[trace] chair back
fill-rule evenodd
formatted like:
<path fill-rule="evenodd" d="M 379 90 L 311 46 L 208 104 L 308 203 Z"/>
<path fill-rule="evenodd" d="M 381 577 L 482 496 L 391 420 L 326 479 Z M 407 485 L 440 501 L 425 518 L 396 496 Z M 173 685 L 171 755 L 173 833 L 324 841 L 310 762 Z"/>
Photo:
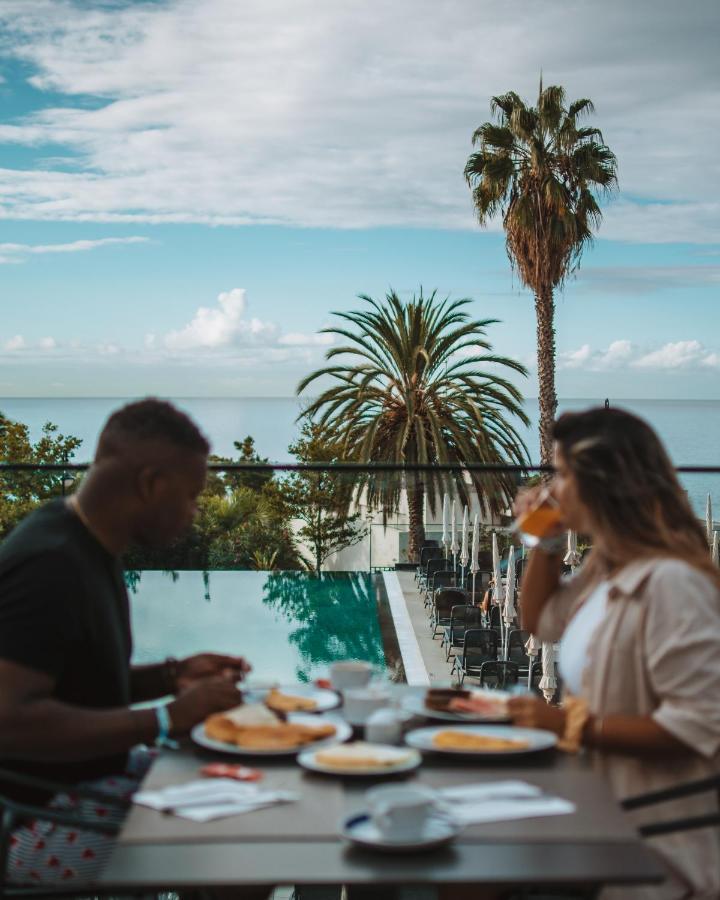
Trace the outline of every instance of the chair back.
<path fill-rule="evenodd" d="M 439 588 L 434 595 L 435 617 L 450 618 L 452 610 L 458 603 L 465 603 L 465 598 L 462 592 L 456 589 L 450 588 Z"/>
<path fill-rule="evenodd" d="M 442 570 L 434 572 L 429 578 L 430 588 L 432 594 L 439 588 L 450 587 L 455 587 L 456 577 L 454 570 Z"/>
<path fill-rule="evenodd" d="M 433 556 L 428 559 L 425 571 L 427 580 L 429 581 L 432 575 L 437 571 L 446 570 L 449 568 L 450 562 L 446 558 L 442 556 Z"/>
<path fill-rule="evenodd" d="M 437 542 L 431 542 L 423 545 L 420 551 L 420 555 L 419 564 L 422 571 L 429 560 L 443 555 L 442 549 L 437 546 Z"/>
<path fill-rule="evenodd" d="M 501 629 L 501 610 L 499 606 L 491 604 L 489 608 L 488 615 L 489 628 L 496 630 Z"/>
<path fill-rule="evenodd" d="M 514 663 L 506 660 L 500 661 L 485 662 L 481 667 L 480 674 L 480 682 L 481 686 L 490 686 L 486 683 L 490 680 L 497 689 L 504 689 L 519 684 L 519 667 Z"/>
<path fill-rule="evenodd" d="M 491 573 L 493 568 L 492 551 L 479 551 L 478 556 L 478 564 L 480 569 Z"/>
<path fill-rule="evenodd" d="M 484 656 L 490 659 L 496 659 L 498 651 L 498 635 L 493 629 L 473 628 L 465 630 L 463 645 L 463 653 L 466 654 L 469 650 L 478 651 Z"/>
<path fill-rule="evenodd" d="M 525 666 L 529 665 L 529 657 L 525 648 L 525 644 L 529 638 L 529 633 L 518 629 L 514 629 L 508 634 L 507 649 L 507 660 L 511 661 L 521 666 Z"/>
<path fill-rule="evenodd" d="M 453 606 L 468 603 L 468 598 L 466 592 L 458 588 L 454 588 L 443 587 L 438 590 L 435 595 L 436 605 L 441 603 L 448 608 L 448 615 Z"/>
<path fill-rule="evenodd" d="M 452 607 L 450 617 L 450 627 L 463 626 L 467 628 L 481 628 L 481 608 L 470 604 L 464 603 Z"/>

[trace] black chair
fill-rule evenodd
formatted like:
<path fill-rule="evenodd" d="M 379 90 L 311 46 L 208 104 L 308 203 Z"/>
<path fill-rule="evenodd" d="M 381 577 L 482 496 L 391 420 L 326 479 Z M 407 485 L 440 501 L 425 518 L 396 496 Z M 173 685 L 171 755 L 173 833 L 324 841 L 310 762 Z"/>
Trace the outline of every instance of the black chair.
<path fill-rule="evenodd" d="M 456 588 L 456 576 L 454 571 L 445 569 L 437 571 L 433 573 L 428 584 L 425 602 L 425 606 L 430 606 L 436 591 L 441 588 Z"/>
<path fill-rule="evenodd" d="M 525 648 L 525 646 L 529 638 L 529 633 L 519 629 L 515 629 L 509 632 L 507 643 L 506 659 L 514 663 L 523 671 L 527 674 L 530 664 L 530 658 Z"/>
<path fill-rule="evenodd" d="M 497 660 L 498 644 L 498 634 L 492 629 L 467 629 L 464 635 L 462 651 L 454 656 L 453 665 L 451 675 L 457 674 L 461 685 L 466 676 L 479 676 L 481 666 L 486 662 Z"/>
<path fill-rule="evenodd" d="M 450 588 L 441 588 L 433 596 L 433 601 L 430 619 L 430 626 L 433 638 L 445 628 L 450 622 L 451 612 L 454 606 L 467 603 L 467 598 L 464 592 L 458 589 Z"/>
<path fill-rule="evenodd" d="M 425 570 L 425 567 L 429 559 L 433 558 L 435 554 L 442 555 L 442 552 L 437 541 L 427 541 L 423 543 L 420 552 L 420 557 L 416 571 L 415 580 L 419 583 L 421 577 Z"/>
<path fill-rule="evenodd" d="M 720 775 L 716 775 L 636 796 L 621 801 L 621 806 L 628 811 L 710 791 L 714 791 L 720 801 Z M 716 827 L 720 825 L 720 808 L 716 808 L 712 813 L 680 819 L 663 821 L 640 826 L 638 830 L 641 835 L 649 837 L 708 827 Z"/>
<path fill-rule="evenodd" d="M 488 610 L 487 621 L 487 627 L 495 631 L 500 638 L 502 631 L 501 612 L 501 608 L 491 602 Z"/>
<path fill-rule="evenodd" d="M 519 668 L 515 663 L 504 660 L 498 661 L 490 661 L 486 662 L 481 665 L 479 675 L 481 687 L 489 687 L 499 689 L 505 689 L 517 685 L 520 680 L 520 673 Z"/>
<path fill-rule="evenodd" d="M 421 591 L 425 591 L 427 601 L 428 592 L 432 577 L 438 571 L 445 571 L 449 570 L 451 564 L 449 560 L 442 556 L 437 557 L 431 557 L 428 561 L 426 565 L 425 571 L 420 580 L 419 587 Z"/>
<path fill-rule="evenodd" d="M 75 829 L 113 836 L 119 833 L 121 825 L 110 822 L 88 821 L 72 811 L 19 802 L 0 796 L 0 898 L 10 898 L 75 897 L 85 895 L 117 894 L 117 890 L 109 888 L 103 891 L 94 885 L 83 886 L 75 885 L 28 883 L 9 878 L 7 869 L 12 833 L 19 826 L 37 821 L 53 823 Z M 122 810 L 130 807 L 131 801 L 102 791 L 61 784 L 0 769 L 0 778 L 5 782 L 53 794 L 65 793 L 78 798 L 95 800 Z"/>
<path fill-rule="evenodd" d="M 481 611 L 479 607 L 465 603 L 452 608 L 448 625 L 444 630 L 441 644 L 445 649 L 445 657 L 447 662 L 453 650 L 462 647 L 466 630 L 473 628 L 481 628 Z"/>

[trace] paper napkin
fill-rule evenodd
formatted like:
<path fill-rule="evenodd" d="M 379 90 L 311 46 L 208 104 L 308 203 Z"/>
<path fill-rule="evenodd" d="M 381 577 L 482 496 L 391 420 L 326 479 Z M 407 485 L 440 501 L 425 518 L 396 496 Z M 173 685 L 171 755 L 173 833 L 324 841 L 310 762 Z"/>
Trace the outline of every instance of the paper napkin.
<path fill-rule="evenodd" d="M 473 784 L 444 788 L 437 791 L 443 811 L 458 825 L 469 825 L 497 821 L 567 814 L 575 812 L 575 805 L 565 799 L 545 794 L 538 787 L 521 781 L 509 780 L 502 782 L 496 782 L 485 784 Z"/>
<path fill-rule="evenodd" d="M 134 795 L 133 801 L 137 804 L 170 814 L 178 815 L 196 822 L 204 822 L 219 818 L 237 815 L 263 808 L 279 803 L 290 802 L 298 800 L 298 794 L 291 792 L 266 790 L 254 784 L 240 783 L 232 779 L 217 778 L 197 780 L 179 785 L 174 785 L 155 791 L 140 791 Z"/>

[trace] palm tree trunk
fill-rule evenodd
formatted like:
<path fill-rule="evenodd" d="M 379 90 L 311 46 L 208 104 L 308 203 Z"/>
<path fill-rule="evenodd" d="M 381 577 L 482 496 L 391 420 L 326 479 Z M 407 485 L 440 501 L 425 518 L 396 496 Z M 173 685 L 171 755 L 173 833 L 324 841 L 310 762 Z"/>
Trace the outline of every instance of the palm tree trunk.
<path fill-rule="evenodd" d="M 419 562 L 420 556 L 420 550 L 425 539 L 425 532 L 423 514 L 425 487 L 423 482 L 419 481 L 408 489 L 409 525 L 409 538 L 408 557 L 410 562 Z"/>
<path fill-rule="evenodd" d="M 537 366 L 538 372 L 540 460 L 542 465 L 551 465 L 553 443 L 552 430 L 557 408 L 557 400 L 555 384 L 555 358 L 554 301 L 552 288 L 547 287 L 537 292 L 535 296 L 535 304 L 537 327 Z"/>

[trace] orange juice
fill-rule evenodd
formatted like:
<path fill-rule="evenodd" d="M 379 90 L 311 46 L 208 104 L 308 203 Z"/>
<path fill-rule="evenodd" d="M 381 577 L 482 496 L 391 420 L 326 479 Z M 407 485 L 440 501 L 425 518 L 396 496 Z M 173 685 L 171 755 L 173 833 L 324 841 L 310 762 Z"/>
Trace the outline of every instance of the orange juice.
<path fill-rule="evenodd" d="M 531 547 L 536 545 L 557 525 L 561 522 L 562 518 L 560 510 L 556 505 L 552 505 L 547 500 L 527 511 L 517 519 L 515 526 L 523 543 Z"/>

